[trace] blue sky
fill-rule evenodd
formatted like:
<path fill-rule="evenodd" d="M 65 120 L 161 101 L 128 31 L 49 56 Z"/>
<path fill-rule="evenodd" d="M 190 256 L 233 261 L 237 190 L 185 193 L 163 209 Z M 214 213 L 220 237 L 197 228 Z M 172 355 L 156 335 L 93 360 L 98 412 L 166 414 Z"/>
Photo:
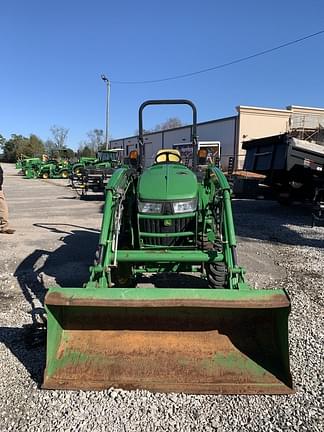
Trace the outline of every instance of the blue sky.
<path fill-rule="evenodd" d="M 318 0 L 243 0 L 222 1 L 212 0 L 139 0 L 135 1 L 73 0 L 2 0 L 0 13 L 0 133 L 7 137 L 12 133 L 30 134 L 35 133 L 43 139 L 50 138 L 50 126 L 55 124 L 69 128 L 68 146 L 77 148 L 90 129 L 105 127 L 105 85 L 99 76 L 104 72 L 112 82 L 156 79 L 198 70 L 246 56 L 324 29 L 324 0 Z M 282 108 L 290 104 L 323 107 L 324 34 L 305 41 L 258 58 L 226 68 L 185 79 L 154 84 L 124 85 L 112 83 L 110 129 L 113 138 L 132 135 L 137 127 L 137 108 L 145 99 L 164 98 L 191 98 L 197 105 L 199 122 L 236 114 L 235 107 L 240 104 Z M 144 126 L 150 128 L 171 116 L 177 116 L 186 122 L 190 122 L 190 110 L 185 107 L 150 108 L 145 111 Z"/>

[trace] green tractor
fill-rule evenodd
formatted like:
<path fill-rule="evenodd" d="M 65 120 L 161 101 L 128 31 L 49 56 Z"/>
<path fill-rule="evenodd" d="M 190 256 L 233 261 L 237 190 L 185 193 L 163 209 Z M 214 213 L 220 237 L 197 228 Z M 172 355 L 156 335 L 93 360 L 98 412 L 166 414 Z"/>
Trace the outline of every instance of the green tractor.
<path fill-rule="evenodd" d="M 26 177 L 24 178 L 35 178 L 35 174 L 43 163 L 41 158 L 37 157 L 33 157 L 35 158 L 29 158 L 21 159 L 19 165 L 21 169 L 21 173 Z"/>
<path fill-rule="evenodd" d="M 290 302 L 285 290 L 254 290 L 245 281 L 243 268 L 238 265 L 235 233 L 231 204 L 231 191 L 227 181 L 220 169 L 206 162 L 207 153 L 204 149 L 197 150 L 197 118 L 195 105 L 188 100 L 145 101 L 139 109 L 139 155 L 135 150 L 129 155 L 133 168 L 121 167 L 114 172 L 106 189 L 106 199 L 99 243 L 94 264 L 90 269 L 90 281 L 82 288 L 50 288 L 44 300 L 48 318 L 47 339 L 47 357 L 43 388 L 55 389 L 104 389 L 112 386 L 130 389 L 142 388 L 154 391 L 198 393 L 253 394 L 288 394 L 293 392 L 289 365 L 288 342 L 288 317 L 290 310 Z M 193 110 L 192 142 L 194 158 L 192 170 L 181 163 L 179 152 L 163 148 L 157 155 L 153 165 L 143 171 L 145 152 L 143 133 L 142 113 L 145 106 L 160 104 L 188 104 Z M 155 287 L 137 287 L 139 278 L 152 273 Z"/>
<path fill-rule="evenodd" d="M 97 159 L 92 163 L 80 169 L 75 173 L 70 176 L 72 187 L 82 196 L 87 195 L 88 191 L 97 192 L 104 192 L 106 186 L 109 180 L 116 169 L 122 165 L 120 153 L 124 150 L 122 149 L 108 149 L 99 151 L 97 155 Z"/>
<path fill-rule="evenodd" d="M 17 159 L 15 166 L 15 167 L 17 170 L 21 170 L 22 168 L 23 161 L 29 158 L 29 157 L 23 154 L 20 154 L 20 155 Z"/>
<path fill-rule="evenodd" d="M 42 164 L 39 168 L 36 173 L 36 177 L 46 179 L 56 179 L 60 178 L 65 179 L 69 178 L 70 173 L 71 171 L 71 167 L 70 163 L 66 160 L 60 161 L 60 162 L 55 159 L 51 159 Z"/>
<path fill-rule="evenodd" d="M 75 175 L 79 174 L 82 170 L 84 168 L 88 166 L 90 166 L 96 163 L 99 160 L 95 157 L 80 157 L 78 161 L 72 165 L 71 171 L 71 175 Z"/>

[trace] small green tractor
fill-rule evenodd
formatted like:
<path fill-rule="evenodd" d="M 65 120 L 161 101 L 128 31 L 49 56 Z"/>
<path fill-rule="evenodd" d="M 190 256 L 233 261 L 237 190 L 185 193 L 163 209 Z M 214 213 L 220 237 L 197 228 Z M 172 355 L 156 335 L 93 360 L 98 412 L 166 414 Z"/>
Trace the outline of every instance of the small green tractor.
<path fill-rule="evenodd" d="M 225 177 L 220 169 L 206 162 L 206 149 L 197 150 L 197 117 L 195 105 L 189 100 L 145 101 L 139 109 L 139 155 L 135 150 L 129 154 L 132 168 L 124 167 L 115 170 L 106 188 L 106 199 L 99 243 L 94 264 L 90 269 L 90 278 L 83 288 L 50 288 L 45 299 L 48 320 L 47 337 L 47 359 L 43 387 L 63 389 L 101 389 L 113 386 L 129 389 L 143 388 L 154 391 L 198 393 L 255 394 L 287 394 L 293 392 L 289 366 L 288 333 L 289 298 L 284 290 L 252 289 L 245 281 L 243 268 L 238 265 L 235 233 L 231 204 L 231 190 Z M 193 154 L 192 170 L 181 163 L 179 152 L 173 149 L 162 149 L 157 155 L 153 165 L 143 171 L 145 154 L 142 113 L 145 106 L 160 104 L 188 104 L 193 110 L 192 138 Z M 150 275 L 155 286 L 138 287 L 139 278 Z"/>
<path fill-rule="evenodd" d="M 34 172 L 37 171 L 42 164 L 42 159 L 38 157 L 33 157 L 35 158 L 27 158 L 21 159 L 19 163 L 18 162 L 18 166 L 20 166 L 21 172 L 26 178 L 33 178 L 34 176 Z"/>
<path fill-rule="evenodd" d="M 69 178 L 70 173 L 71 171 L 71 167 L 70 163 L 66 160 L 58 161 L 55 159 L 50 159 L 42 164 L 37 172 L 36 170 L 36 177 L 46 179 L 51 178 L 49 179 L 60 178 L 65 179 Z"/>
<path fill-rule="evenodd" d="M 15 168 L 21 170 L 22 168 L 23 161 L 29 158 L 30 157 L 23 154 L 20 154 L 20 155 L 17 159 L 15 166 Z"/>

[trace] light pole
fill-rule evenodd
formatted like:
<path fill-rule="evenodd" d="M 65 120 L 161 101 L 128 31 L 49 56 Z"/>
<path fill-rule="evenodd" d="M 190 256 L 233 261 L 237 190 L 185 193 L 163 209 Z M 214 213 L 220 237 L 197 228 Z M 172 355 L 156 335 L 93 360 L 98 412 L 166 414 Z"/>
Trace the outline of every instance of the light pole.
<path fill-rule="evenodd" d="M 109 115 L 110 95 L 110 82 L 108 78 L 103 74 L 101 75 L 101 79 L 105 82 L 107 86 L 106 103 L 106 121 L 105 140 L 106 150 L 108 150 L 110 146 L 109 143 Z"/>

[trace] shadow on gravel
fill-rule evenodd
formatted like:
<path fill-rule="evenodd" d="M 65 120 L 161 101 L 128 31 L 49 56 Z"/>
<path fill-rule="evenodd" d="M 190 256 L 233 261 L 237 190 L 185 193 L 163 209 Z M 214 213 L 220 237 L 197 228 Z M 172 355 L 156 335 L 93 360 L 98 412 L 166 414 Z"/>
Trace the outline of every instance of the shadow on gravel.
<path fill-rule="evenodd" d="M 23 293 L 27 301 L 33 306 L 33 301 L 36 297 L 43 304 L 45 294 L 44 275 L 46 275 L 54 278 L 57 285 L 64 287 L 77 287 L 81 286 L 87 281 L 89 272 L 89 267 L 93 262 L 99 239 L 99 233 L 97 230 L 89 229 L 75 225 L 63 224 L 58 225 L 54 224 L 34 224 L 34 226 L 43 228 L 55 233 L 66 234 L 59 239 L 63 242 L 63 245 L 53 251 L 37 249 L 23 260 L 17 268 L 15 273 Z M 61 226 L 80 228 L 80 230 L 64 231 Z"/>
<path fill-rule="evenodd" d="M 233 200 L 233 209 L 236 233 L 238 236 L 292 245 L 320 248 L 324 248 L 324 242 L 316 236 L 317 227 L 311 228 L 311 218 L 310 209 L 303 205 L 296 204 L 289 206 L 282 206 L 275 201 L 263 200 Z M 291 225 L 304 229 L 303 233 L 298 233 L 296 229 L 288 227 Z"/>
<path fill-rule="evenodd" d="M 79 197 L 75 196 L 60 196 L 62 197 L 58 197 L 55 199 L 62 200 L 75 200 Z"/>
<path fill-rule="evenodd" d="M 182 274 L 168 273 L 159 273 L 161 274 L 156 274 L 141 276 L 137 279 L 137 283 L 141 284 L 145 283 L 152 284 L 157 288 L 208 288 L 208 284 L 207 280 L 200 277 L 181 273 Z"/>
<path fill-rule="evenodd" d="M 104 210 L 105 200 L 105 196 L 102 194 L 87 195 L 83 196 L 78 194 L 74 196 L 65 196 L 57 197 L 58 200 L 78 200 L 88 202 L 102 202 L 102 203 L 99 208 L 98 213 L 99 213 L 103 214 Z"/>
<path fill-rule="evenodd" d="M 105 201 L 105 195 L 100 193 L 101 194 L 89 194 L 82 196 L 80 196 L 80 199 L 84 201 Z"/>
<path fill-rule="evenodd" d="M 97 195 L 89 195 L 83 196 L 79 195 L 71 196 L 64 196 L 58 197 L 55 199 L 62 200 L 74 200 L 78 199 L 82 201 L 105 201 L 104 195 L 99 194 Z"/>
<path fill-rule="evenodd" d="M 45 328 L 36 328 L 33 326 L 26 326 L 22 328 L 6 327 L 0 327 L 0 343 L 3 343 L 10 351 L 22 364 L 26 369 L 35 383 L 40 386 L 43 380 L 43 373 L 45 366 Z"/>
<path fill-rule="evenodd" d="M 39 385 L 42 381 L 42 375 L 45 365 L 46 321 L 45 317 L 44 300 L 47 288 L 44 281 L 45 276 L 53 277 L 57 285 L 64 287 L 82 287 L 84 283 L 88 281 L 89 273 L 89 267 L 93 261 L 99 238 L 99 231 L 75 225 L 63 224 L 33 224 L 37 226 L 63 235 L 60 239 L 64 244 L 53 251 L 38 249 L 24 259 L 16 269 L 15 275 L 25 298 L 29 304 L 32 323 L 21 328 L 0 328 L 0 339 L 26 368 L 35 382 Z M 71 231 L 63 230 L 62 228 L 78 228 Z"/>

